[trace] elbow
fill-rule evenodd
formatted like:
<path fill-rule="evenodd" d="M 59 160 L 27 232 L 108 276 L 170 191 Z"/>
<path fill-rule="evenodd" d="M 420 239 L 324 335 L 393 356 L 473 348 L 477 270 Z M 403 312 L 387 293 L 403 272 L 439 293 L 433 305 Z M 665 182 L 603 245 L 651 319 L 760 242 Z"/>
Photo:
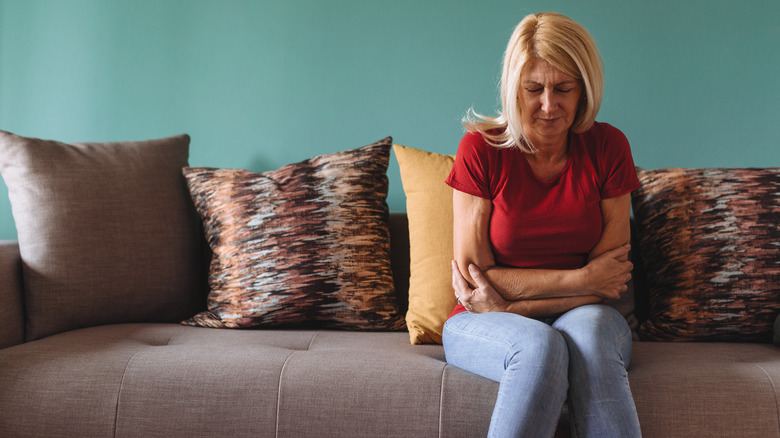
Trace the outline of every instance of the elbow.
<path fill-rule="evenodd" d="M 460 271 L 460 275 L 473 287 L 476 285 L 469 271 L 469 266 L 474 265 L 483 273 L 495 267 L 492 261 L 481 261 L 471 257 L 459 257 L 456 255 L 454 260 L 458 267 L 458 271 Z"/>
<path fill-rule="evenodd" d="M 474 281 L 470 274 L 469 269 L 469 264 L 476 264 L 473 259 L 464 257 L 459 257 L 456 255 L 454 259 L 461 276 L 473 287 L 474 285 Z"/>
<path fill-rule="evenodd" d="M 461 275 L 470 285 L 474 286 L 475 283 L 469 271 L 469 267 L 472 263 L 483 273 L 494 267 L 492 261 L 481 261 L 474 258 L 456 254 L 454 259 Z"/>

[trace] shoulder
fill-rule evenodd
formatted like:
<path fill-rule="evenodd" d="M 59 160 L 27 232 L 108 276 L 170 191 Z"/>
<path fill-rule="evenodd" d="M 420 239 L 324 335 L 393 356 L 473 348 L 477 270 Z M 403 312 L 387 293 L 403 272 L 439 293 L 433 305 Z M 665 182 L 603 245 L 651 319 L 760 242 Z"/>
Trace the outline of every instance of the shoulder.
<path fill-rule="evenodd" d="M 584 149 L 599 156 L 606 156 L 622 155 L 626 153 L 630 153 L 630 147 L 628 139 L 622 131 L 608 123 L 594 122 L 594 125 L 588 130 L 580 134 L 576 135 L 580 142 L 584 147 Z"/>
<path fill-rule="evenodd" d="M 482 132 L 476 131 L 470 131 L 465 133 L 461 140 L 460 145 L 465 146 L 472 148 L 487 149 L 497 149 L 489 143 L 485 137 Z"/>
<path fill-rule="evenodd" d="M 580 135 L 582 148 L 580 148 L 583 165 L 595 173 L 601 182 L 601 195 L 602 199 L 614 198 L 629 192 L 637 188 L 639 184 L 637 177 L 632 155 L 627 138 L 620 130 L 606 123 L 596 122 L 592 128 Z"/>
<path fill-rule="evenodd" d="M 497 149 L 488 143 L 480 132 L 467 132 L 462 138 L 458 147 L 457 155 L 462 158 L 479 157 L 486 157 L 494 155 Z"/>
<path fill-rule="evenodd" d="M 480 132 L 473 131 L 469 131 L 464 134 L 460 142 L 461 145 L 477 146 L 488 145 L 484 138 Z"/>
<path fill-rule="evenodd" d="M 496 138 L 503 134 L 503 129 L 493 129 L 486 132 L 476 131 L 469 131 L 465 133 L 461 140 L 460 145 L 461 148 L 465 148 L 479 150 L 485 153 L 493 155 L 499 155 L 514 150 L 519 151 L 520 149 L 513 146 L 509 147 L 499 146 L 495 146 Z"/>
<path fill-rule="evenodd" d="M 605 142 L 609 143 L 612 142 L 629 143 L 623 132 L 609 123 L 598 122 L 594 122 L 593 126 L 588 130 L 579 135 L 583 136 L 586 139 L 600 143 Z"/>

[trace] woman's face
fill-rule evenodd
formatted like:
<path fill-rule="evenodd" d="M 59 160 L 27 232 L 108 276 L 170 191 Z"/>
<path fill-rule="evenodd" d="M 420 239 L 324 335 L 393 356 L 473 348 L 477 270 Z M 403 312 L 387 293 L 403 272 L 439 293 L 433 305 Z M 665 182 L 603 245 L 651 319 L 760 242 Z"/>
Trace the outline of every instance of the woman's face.
<path fill-rule="evenodd" d="M 521 82 L 518 97 L 521 110 L 521 118 L 525 135 L 535 147 L 559 146 L 561 141 L 565 146 L 568 132 L 574 121 L 582 94 L 583 86 L 579 80 L 560 71 L 546 61 L 539 59 L 534 59 L 529 62 L 521 76 Z"/>

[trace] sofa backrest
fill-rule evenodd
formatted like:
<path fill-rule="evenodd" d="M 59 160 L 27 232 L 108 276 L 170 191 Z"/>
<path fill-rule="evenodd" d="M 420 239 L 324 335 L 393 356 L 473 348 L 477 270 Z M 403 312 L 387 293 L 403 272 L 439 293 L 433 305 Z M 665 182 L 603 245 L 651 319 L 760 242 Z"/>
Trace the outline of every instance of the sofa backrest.
<path fill-rule="evenodd" d="M 399 304 L 400 310 L 404 315 L 408 309 L 409 301 L 410 257 L 410 245 L 408 223 L 408 219 L 405 212 L 391 212 L 389 219 L 389 227 L 391 239 L 391 267 L 393 271 L 394 283 Z"/>

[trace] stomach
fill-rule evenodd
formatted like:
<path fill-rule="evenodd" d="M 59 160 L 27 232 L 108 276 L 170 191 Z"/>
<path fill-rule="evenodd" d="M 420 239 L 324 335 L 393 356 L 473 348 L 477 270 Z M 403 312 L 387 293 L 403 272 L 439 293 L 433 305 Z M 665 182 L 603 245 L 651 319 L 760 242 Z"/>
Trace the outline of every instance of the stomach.
<path fill-rule="evenodd" d="M 494 207 L 492 215 L 489 235 L 496 263 L 502 266 L 525 268 L 554 269 L 575 269 L 584 266 L 587 262 L 589 253 L 599 240 L 603 228 L 600 204 L 598 197 L 579 198 L 581 197 L 559 199 L 547 204 L 547 208 L 522 208 L 522 205 L 515 204 L 515 208 L 501 209 Z"/>

